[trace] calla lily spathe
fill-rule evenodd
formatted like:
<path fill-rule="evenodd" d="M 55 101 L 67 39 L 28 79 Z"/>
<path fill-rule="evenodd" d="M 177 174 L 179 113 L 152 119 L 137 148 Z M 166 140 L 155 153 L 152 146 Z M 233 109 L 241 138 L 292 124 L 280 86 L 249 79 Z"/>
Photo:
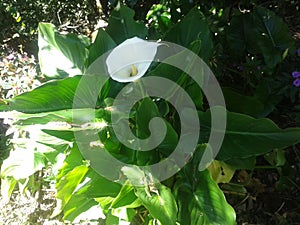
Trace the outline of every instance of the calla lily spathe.
<path fill-rule="evenodd" d="M 109 75 L 114 80 L 121 82 L 132 82 L 139 79 L 145 74 L 154 58 L 156 54 L 159 43 L 148 41 L 135 37 L 128 39 L 113 49 L 106 59 L 106 63 Z"/>

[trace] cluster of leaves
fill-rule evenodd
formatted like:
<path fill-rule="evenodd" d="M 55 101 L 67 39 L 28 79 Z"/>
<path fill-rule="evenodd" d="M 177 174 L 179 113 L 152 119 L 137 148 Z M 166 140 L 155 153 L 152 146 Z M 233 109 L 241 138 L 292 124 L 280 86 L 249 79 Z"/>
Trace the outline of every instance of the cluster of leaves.
<path fill-rule="evenodd" d="M 92 32 L 100 16 L 100 10 L 97 6 L 96 1 L 84 0 L 85 1 L 75 0 L 77 1 L 69 0 L 65 1 L 27 0 L 23 1 L 23 0 L 10 1 L 2 0 L 0 3 L 0 11 L 1 15 L 0 24 L 1 33 L 0 38 L 0 42 L 8 42 L 11 47 L 18 48 L 18 45 L 23 45 L 32 52 L 36 51 L 34 44 L 32 42 L 36 39 L 37 27 L 39 22 L 44 21 L 52 22 L 62 30 L 68 31 L 72 30 L 72 32 L 88 34 Z"/>
<path fill-rule="evenodd" d="M 244 11 L 221 4 L 214 7 L 210 4 L 201 5 L 191 1 L 172 1 L 165 4 L 154 5 L 148 14 L 149 26 L 134 20 L 134 11 L 122 5 L 112 11 L 105 31 L 100 29 L 93 44 L 85 35 L 59 34 L 52 24 L 39 23 L 39 54 L 41 71 L 51 81 L 32 91 L 18 96 L 2 105 L 2 111 L 16 110 L 16 113 L 4 112 L 0 115 L 16 119 L 15 126 L 28 131 L 29 135 L 15 141 L 18 146 L 4 163 L 1 172 L 2 182 L 1 193 L 9 196 L 17 182 L 30 185 L 34 173 L 49 164 L 53 166 L 55 175 L 58 205 L 52 216 L 63 214 L 63 219 L 72 221 L 89 209 L 101 208 L 106 217 L 106 224 L 120 224 L 123 220 L 138 224 L 235 224 L 235 212 L 227 202 L 217 183 L 228 183 L 228 190 L 232 190 L 238 184 L 229 183 L 236 169 L 254 169 L 256 157 L 300 142 L 300 128 L 280 129 L 272 120 L 264 118 L 271 113 L 279 102 L 269 81 L 288 54 L 294 54 L 296 48 L 285 23 L 271 11 L 261 6 L 255 6 Z M 178 140 L 180 123 L 173 108 L 167 101 L 144 99 L 132 109 L 131 126 L 134 131 L 147 137 L 149 135 L 148 122 L 155 116 L 163 117 L 168 129 L 164 140 L 154 151 L 136 152 L 121 144 L 114 133 L 110 119 L 110 107 L 116 95 L 123 86 L 122 84 L 109 80 L 99 94 L 95 109 L 88 108 L 84 102 L 75 109 L 73 103 L 75 93 L 82 76 L 95 59 L 124 41 L 135 36 L 152 39 L 159 39 L 176 43 L 192 50 L 213 67 L 218 78 L 229 87 L 223 87 L 227 108 L 227 128 L 223 144 L 215 160 L 208 169 L 199 171 L 198 166 L 210 133 L 211 123 L 210 111 L 207 109 L 200 90 L 194 81 L 182 82 L 182 72 L 161 64 L 152 67 L 147 76 L 165 76 L 180 84 L 185 84 L 185 90 L 192 96 L 198 111 L 201 128 L 201 135 L 197 149 L 189 162 L 183 169 L 166 181 L 160 182 L 148 170 L 143 171 L 137 167 L 123 167 L 119 175 L 126 178 L 126 185 L 120 185 L 99 175 L 82 156 L 75 138 L 77 133 L 90 128 L 99 135 L 101 142 L 91 141 L 94 154 L 105 149 L 115 157 L 127 164 L 148 165 L 161 161 L 172 151 Z M 81 124 L 72 124 L 74 115 L 92 115 L 97 115 L 95 120 L 84 116 Z M 150 181 L 143 186 L 136 187 L 131 184 L 137 177 Z M 292 86 L 296 102 L 300 91 Z M 104 121 L 108 125 L 99 129 L 98 121 Z M 90 87 L 85 87 L 86 95 L 90 93 Z M 106 164 L 100 158 L 98 164 Z"/>

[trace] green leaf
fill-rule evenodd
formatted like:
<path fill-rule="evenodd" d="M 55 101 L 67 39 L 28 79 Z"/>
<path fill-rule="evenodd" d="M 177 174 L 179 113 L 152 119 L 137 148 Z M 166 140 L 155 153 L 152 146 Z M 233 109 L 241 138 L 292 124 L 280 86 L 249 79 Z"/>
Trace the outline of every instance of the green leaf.
<path fill-rule="evenodd" d="M 87 47 L 90 43 L 88 38 L 81 35 L 77 36 L 71 34 L 63 35 L 59 34 L 53 25 L 49 23 L 39 23 L 38 31 L 39 35 L 38 37 L 39 51 L 39 62 L 42 73 L 46 76 L 52 79 L 55 78 L 61 78 L 74 75 L 83 74 L 84 70 L 84 63 L 87 57 L 88 52 Z"/>
<path fill-rule="evenodd" d="M 89 79 L 85 79 L 85 82 L 80 83 L 80 88 L 77 88 L 82 76 L 74 76 L 76 77 L 67 78 L 59 80 L 49 82 L 29 92 L 20 95 L 14 98 L 9 102 L 10 110 L 14 110 L 26 113 L 35 113 L 55 111 L 66 109 L 79 108 L 94 108 L 95 104 L 94 100 L 98 95 L 98 87 L 100 81 L 99 77 L 95 76 L 90 76 Z M 74 100 L 75 92 L 79 96 L 76 100 L 76 105 L 74 105 Z"/>
<path fill-rule="evenodd" d="M 35 173 L 37 171 L 41 170 L 46 164 L 46 159 L 44 155 L 40 152 L 36 151 L 35 148 L 38 145 L 32 145 L 32 143 L 28 143 L 23 146 L 19 146 L 14 150 L 10 152 L 10 156 L 5 160 L 4 161 L 1 168 L 1 177 L 12 177 L 17 180 L 24 179 Z M 26 155 L 26 157 L 23 156 Z"/>
<path fill-rule="evenodd" d="M 106 150 L 107 150 L 111 153 L 119 153 L 121 146 L 121 144 L 114 132 L 113 128 L 111 127 L 106 127 L 99 132 L 99 137 L 101 142 L 104 146 Z"/>
<path fill-rule="evenodd" d="M 162 225 L 172 225 L 176 223 L 177 207 L 175 199 L 170 189 L 165 186 L 161 184 L 160 184 L 155 187 L 155 192 L 151 193 L 148 195 L 144 188 L 137 188 L 136 190 L 136 194 L 139 198 L 143 204 L 149 211 L 152 216 L 160 221 Z"/>
<path fill-rule="evenodd" d="M 111 204 L 114 199 L 113 197 L 98 197 L 100 198 L 95 198 L 95 202 L 96 200 L 100 205 L 103 210 L 104 213 L 107 214 L 109 213 L 110 207 Z"/>
<path fill-rule="evenodd" d="M 208 60 L 212 57 L 213 49 L 213 43 L 211 37 L 211 35 L 207 21 L 204 15 L 196 8 L 194 8 L 178 23 L 168 31 L 165 35 L 164 40 L 178 44 L 183 46 L 189 48 L 192 43 L 197 40 L 201 40 L 201 49 L 199 55 L 204 61 Z"/>
<path fill-rule="evenodd" d="M 254 22 L 259 33 L 260 31 L 260 36 L 257 40 L 257 43 L 263 53 L 264 59 L 267 65 L 271 68 L 275 67 L 277 64 L 283 60 L 282 56 L 285 51 L 293 47 L 294 43 L 292 36 L 287 26 L 282 19 L 276 16 L 274 12 L 262 7 L 256 7 L 254 10 Z"/>
<path fill-rule="evenodd" d="M 68 202 L 65 206 L 63 210 L 64 210 L 64 219 L 72 221 L 82 213 L 88 210 L 93 206 L 97 204 L 96 198 L 111 196 L 116 196 L 120 191 L 121 185 L 108 180 L 104 178 L 91 169 L 89 169 L 81 183 L 76 187 L 76 191 Z M 91 217 L 95 217 L 97 215 L 90 215 Z"/>
<path fill-rule="evenodd" d="M 195 82 L 191 82 L 185 89 L 186 91 L 189 95 L 193 101 L 197 109 L 201 110 L 203 105 L 203 96 L 201 90 L 201 89 L 197 83 Z"/>
<path fill-rule="evenodd" d="M 259 31 L 264 31 L 264 34 L 261 34 L 261 39 L 258 40 L 263 44 L 263 43 L 270 42 L 274 48 L 277 48 L 283 51 L 293 46 L 294 42 L 290 32 L 289 31 L 288 27 L 280 17 L 276 16 L 276 14 L 272 11 L 262 7 L 257 7 L 254 9 L 255 17 L 255 22 L 257 22 L 256 26 Z"/>
<path fill-rule="evenodd" d="M 118 195 L 113 201 L 111 205 L 112 208 L 126 207 L 127 208 L 136 208 L 140 206 L 141 204 L 134 192 L 134 187 L 128 184 L 124 184 Z"/>
<path fill-rule="evenodd" d="M 81 165 L 75 167 L 70 171 L 66 173 L 62 174 L 57 184 L 56 185 L 57 193 L 56 198 L 58 199 L 58 203 L 56 208 L 53 213 L 53 216 L 59 214 L 64 208 L 68 203 L 72 196 L 76 188 L 81 182 L 88 170 L 88 167 L 85 165 Z"/>
<path fill-rule="evenodd" d="M 119 225 L 120 219 L 117 217 L 111 214 L 111 209 L 110 211 L 106 216 L 106 224 Z"/>
<path fill-rule="evenodd" d="M 70 199 L 68 203 L 64 208 L 64 215 L 63 219 L 71 222 L 75 220 L 80 214 L 84 213 L 90 209 L 92 207 L 98 204 L 93 198 L 88 198 L 84 195 L 73 195 L 71 199 Z M 92 215 L 91 214 L 89 219 L 97 219 L 100 217 L 96 218 L 92 218 L 97 216 L 94 211 Z"/>
<path fill-rule="evenodd" d="M 291 34 L 287 26 L 282 19 L 275 15 L 275 13 L 263 7 L 255 7 L 251 13 L 235 16 L 230 20 L 230 25 L 227 29 L 227 41 L 234 55 L 241 57 L 246 49 L 251 54 L 262 54 L 265 62 L 268 67 L 272 69 L 273 68 L 284 59 L 283 56 L 286 51 L 294 47 L 294 42 Z"/>
<path fill-rule="evenodd" d="M 258 119 L 242 114 L 227 112 L 227 126 L 224 140 L 221 148 L 217 156 L 217 160 L 225 161 L 234 158 L 246 158 L 261 155 L 270 151 L 276 148 L 284 148 L 300 142 L 300 128 L 295 128 L 281 129 L 269 119 L 266 118 Z M 208 111 L 204 113 L 200 112 L 199 116 L 201 123 L 201 132 L 202 142 L 205 136 L 208 137 L 211 128 L 210 125 L 210 112 Z"/>
<path fill-rule="evenodd" d="M 217 184 L 213 181 L 208 171 L 207 170 L 199 172 L 200 171 L 191 171 L 190 165 L 188 165 L 183 173 L 181 173 L 180 177 L 175 184 L 175 194 L 178 200 L 179 212 L 178 217 L 180 224 L 207 225 L 216 224 L 214 225 L 221 224 L 232 225 L 236 224 L 235 221 L 235 213 L 231 206 L 227 203 L 223 193 L 219 188 Z"/>
<path fill-rule="evenodd" d="M 122 187 L 121 184 L 111 181 L 103 177 L 93 170 L 89 168 L 89 170 L 85 177 L 88 181 L 82 186 L 77 190 L 76 195 L 81 195 L 83 194 L 89 198 L 111 197 L 116 197 L 119 193 Z"/>
<path fill-rule="evenodd" d="M 66 157 L 63 163 L 63 166 L 59 169 L 59 173 L 56 177 L 57 184 L 59 182 L 62 177 L 74 169 L 75 167 L 83 165 L 82 164 L 83 158 L 81 153 L 76 145 L 72 147 L 74 148 L 68 149 L 68 152 L 66 152 Z"/>
<path fill-rule="evenodd" d="M 152 99 L 148 98 L 144 98 L 137 108 L 136 115 L 136 123 L 137 127 L 136 131 L 137 137 L 142 139 L 147 138 L 151 135 L 154 136 L 154 140 L 158 141 L 157 152 L 155 149 L 152 151 L 137 151 L 137 157 L 139 165 L 151 164 L 156 162 L 159 158 L 159 151 L 162 155 L 167 156 L 175 149 L 178 141 L 178 137 L 176 132 L 170 124 L 165 120 L 161 116 L 159 110 L 157 106 Z M 166 127 L 166 135 L 162 136 L 161 130 L 157 130 L 154 132 L 150 133 L 149 126 L 151 120 L 156 117 L 162 118 L 162 123 L 165 123 Z"/>
<path fill-rule="evenodd" d="M 112 38 L 117 44 L 119 44 L 126 40 L 135 36 L 142 38 L 145 38 L 148 32 L 144 24 L 142 23 L 136 22 L 134 19 L 134 11 L 131 9 L 121 4 L 120 6 L 115 8 L 112 12 L 108 22 L 109 25 L 107 26 L 106 31 Z"/>
<path fill-rule="evenodd" d="M 151 215 L 152 216 L 160 221 L 162 225 L 175 225 L 177 212 L 177 207 L 175 199 L 170 189 L 160 183 L 153 177 L 147 185 L 145 182 L 144 186 L 135 187 L 135 193 L 144 206 L 148 209 Z M 152 177 L 151 173 L 144 172 L 137 167 L 124 167 L 122 170 L 131 182 L 137 183 L 136 179 L 141 180 L 146 180 L 146 177 Z"/>
<path fill-rule="evenodd" d="M 255 166 L 256 162 L 256 157 L 254 156 L 246 158 L 232 158 L 225 161 L 225 163 L 226 163 L 232 167 L 232 168 L 237 169 L 244 169 L 253 170 Z"/>
<path fill-rule="evenodd" d="M 272 152 L 268 153 L 263 157 L 270 163 L 270 165 L 279 167 L 280 166 L 284 166 L 286 162 L 285 153 L 285 151 L 281 149 L 276 149 Z"/>
<path fill-rule="evenodd" d="M 237 59 L 241 57 L 242 57 L 245 52 L 247 48 L 247 44 L 249 36 L 248 33 L 252 31 L 250 30 L 252 26 L 250 22 L 251 18 L 246 14 L 247 15 L 242 14 L 244 15 L 237 15 L 235 16 L 231 19 L 229 27 L 227 27 L 226 32 L 226 36 L 229 47 L 235 57 L 236 55 Z M 251 48 L 250 52 L 253 51 Z"/>
<path fill-rule="evenodd" d="M 56 81 L 49 82 L 29 92 L 20 95 L 12 99 L 10 103 L 10 109 L 15 110 L 26 113 L 35 113 L 53 111 L 72 108 L 73 104 L 74 93 L 75 93 L 77 86 L 82 76 L 77 76 Z"/>
<path fill-rule="evenodd" d="M 249 115 L 257 118 L 261 115 L 264 109 L 264 104 L 257 99 L 256 97 L 246 96 L 234 91 L 233 89 L 229 88 L 222 88 L 222 90 L 225 100 L 226 104 L 226 108 L 230 111 Z"/>
<path fill-rule="evenodd" d="M 51 130 L 43 129 L 42 131 L 49 135 L 56 137 L 60 139 L 65 140 L 70 142 L 74 142 L 75 140 L 74 132 L 73 131 L 57 130 Z"/>
<path fill-rule="evenodd" d="M 112 38 L 103 30 L 101 29 L 99 29 L 97 35 L 97 36 L 93 44 L 90 46 L 88 60 L 87 59 L 87 64 L 88 66 L 92 64 L 96 59 L 104 54 L 110 50 L 112 50 L 116 45 Z"/>

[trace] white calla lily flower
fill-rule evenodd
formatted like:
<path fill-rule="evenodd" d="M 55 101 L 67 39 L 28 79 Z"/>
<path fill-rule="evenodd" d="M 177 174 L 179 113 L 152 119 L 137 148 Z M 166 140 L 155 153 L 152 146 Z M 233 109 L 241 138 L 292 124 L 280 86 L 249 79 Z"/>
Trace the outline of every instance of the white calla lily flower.
<path fill-rule="evenodd" d="M 128 39 L 113 49 L 106 59 L 107 69 L 108 67 L 108 72 L 111 78 L 119 82 L 132 82 L 139 79 L 145 74 L 154 58 L 156 54 L 158 46 L 162 44 L 154 42 L 148 41 L 135 37 Z"/>

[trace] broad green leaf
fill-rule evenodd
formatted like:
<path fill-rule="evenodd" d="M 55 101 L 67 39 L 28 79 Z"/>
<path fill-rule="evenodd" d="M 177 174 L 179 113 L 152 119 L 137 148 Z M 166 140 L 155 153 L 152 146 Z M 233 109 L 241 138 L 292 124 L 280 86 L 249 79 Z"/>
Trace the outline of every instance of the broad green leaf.
<path fill-rule="evenodd" d="M 246 158 L 232 158 L 225 161 L 225 163 L 231 166 L 232 168 L 237 169 L 244 169 L 253 170 L 255 166 L 256 162 L 256 157 L 254 156 Z"/>
<path fill-rule="evenodd" d="M 300 142 L 300 128 L 293 128 L 281 129 L 269 119 L 266 118 L 258 119 L 242 114 L 227 112 L 227 128 L 222 146 L 217 156 L 217 160 L 225 161 L 234 158 L 246 158 L 261 155 L 270 151 L 276 148 L 284 148 Z M 201 132 L 202 138 L 208 135 L 211 129 L 210 124 L 211 117 L 209 111 L 204 113 L 200 111 L 199 116 L 201 123 Z"/>
<path fill-rule="evenodd" d="M 110 208 L 110 206 L 115 197 L 118 195 L 121 189 L 121 185 L 112 181 L 110 181 L 104 178 L 91 169 L 89 169 L 85 176 L 81 179 L 80 183 L 76 187 L 76 189 L 72 195 L 67 203 L 62 208 L 64 212 L 64 219 L 72 221 L 82 213 L 88 210 L 99 202 L 104 206 L 103 211 L 106 211 L 105 207 Z M 104 199 L 109 200 L 105 202 Z"/>
<path fill-rule="evenodd" d="M 106 31 L 114 41 L 118 44 L 119 44 L 127 39 L 134 37 L 134 36 L 142 38 L 145 38 L 148 32 L 144 24 L 142 23 L 136 22 L 134 19 L 134 11 L 131 9 L 121 4 L 113 10 L 109 19 L 108 23 L 109 25 L 107 26 Z"/>
<path fill-rule="evenodd" d="M 92 214 L 95 214 L 95 210 L 99 214 L 99 209 L 90 209 L 98 203 L 95 199 L 106 198 L 109 196 L 109 198 L 114 199 L 110 196 L 117 196 L 121 189 L 121 185 L 108 180 L 104 178 L 91 169 L 90 168 L 83 179 L 81 183 L 77 186 L 75 191 L 71 198 L 65 206 L 63 210 L 64 210 L 64 219 L 72 221 L 86 211 L 91 211 Z M 90 217 L 94 217 L 98 215 L 90 215 Z M 112 202 L 110 201 L 109 205 Z"/>
<path fill-rule="evenodd" d="M 112 50 L 116 45 L 112 38 L 103 30 L 101 29 L 99 29 L 97 35 L 97 36 L 94 42 L 90 47 L 89 50 L 89 54 L 88 58 L 87 63 L 88 66 L 92 64 L 96 59 L 104 54 L 110 50 Z"/>
<path fill-rule="evenodd" d="M 193 101 L 198 110 L 202 110 L 203 104 L 203 97 L 200 86 L 195 82 L 193 80 L 185 89 L 186 91 L 189 95 Z"/>
<path fill-rule="evenodd" d="M 65 153 L 66 155 L 66 159 L 65 159 L 62 167 L 60 168 L 59 173 L 56 177 L 57 184 L 60 180 L 60 179 L 71 171 L 76 167 L 81 166 L 83 163 L 83 158 L 81 153 L 76 145 L 72 148 L 67 150 L 69 151 Z"/>
<path fill-rule="evenodd" d="M 100 205 L 102 209 L 105 214 L 109 213 L 110 208 L 111 204 L 114 199 L 113 197 L 98 197 L 100 198 L 95 198 L 95 202 L 96 200 Z"/>
<path fill-rule="evenodd" d="M 113 215 L 119 218 L 120 222 L 120 224 L 122 224 L 126 221 L 127 223 L 127 221 L 131 221 L 136 213 L 136 209 L 129 208 L 123 207 L 115 209 L 113 209 L 111 211 L 112 215 Z M 127 224 L 126 222 L 125 224 Z"/>
<path fill-rule="evenodd" d="M 238 113 L 246 114 L 257 118 L 261 115 L 264 109 L 264 104 L 254 97 L 243 95 L 234 91 L 233 89 L 229 88 L 222 88 L 222 89 L 226 104 L 226 108 L 230 111 Z"/>
<path fill-rule="evenodd" d="M 111 209 L 108 214 L 106 216 L 106 224 L 117 225 L 121 224 L 120 223 L 120 219 L 117 217 L 113 215 L 112 216 Z"/>
<path fill-rule="evenodd" d="M 256 87 L 256 89 L 254 95 L 259 101 L 264 103 L 264 109 L 261 114 L 261 117 L 265 117 L 273 111 L 278 103 L 282 101 L 283 96 L 278 93 L 277 90 L 274 94 L 274 90 L 272 90 L 275 85 L 272 82 L 273 78 L 271 77 L 268 79 L 262 79 Z"/>
<path fill-rule="evenodd" d="M 141 204 L 136 195 L 135 196 L 134 188 L 133 186 L 128 184 L 124 184 L 118 195 L 113 201 L 111 205 L 112 208 L 126 207 L 126 208 L 130 207 L 131 208 L 136 208 L 140 206 Z"/>
<path fill-rule="evenodd" d="M 242 15 L 234 16 L 230 22 L 230 25 L 227 30 L 227 41 L 232 51 L 237 57 L 241 57 L 245 49 L 251 54 L 262 54 L 265 62 L 268 67 L 272 69 L 273 68 L 284 59 L 284 53 L 294 47 L 294 42 L 287 26 L 282 19 L 275 15 L 275 13 L 263 7 L 255 7 L 253 11 Z"/>
<path fill-rule="evenodd" d="M 84 63 L 87 57 L 88 52 L 87 47 L 90 43 L 88 38 L 81 35 L 77 36 L 72 34 L 63 35 L 59 34 L 53 25 L 49 23 L 40 23 L 38 28 L 39 60 L 40 67 L 42 73 L 51 79 L 56 78 L 60 78 L 77 75 L 79 74 L 83 74 L 84 70 Z"/>
<path fill-rule="evenodd" d="M 210 31 L 208 25 L 207 21 L 205 17 L 198 8 L 194 8 L 178 23 L 168 31 L 165 35 L 164 40 L 167 41 L 173 42 L 177 44 L 181 45 L 187 48 L 189 48 L 192 42 L 199 40 L 201 41 L 201 49 L 199 55 L 204 61 L 209 60 L 212 56 L 213 48 L 213 44 Z"/>
<path fill-rule="evenodd" d="M 40 125 L 49 125 L 45 128 L 51 129 L 64 130 L 71 126 L 78 127 L 83 124 L 95 122 L 100 120 L 96 118 L 101 118 L 105 116 L 105 111 L 101 108 L 96 110 L 91 108 L 83 108 L 79 109 L 68 109 L 56 111 L 52 111 L 41 113 L 37 113 L 29 114 L 31 113 L 11 112 L 0 112 L 0 118 L 9 118 L 13 119 L 18 120 L 15 124 L 24 126 L 37 124 Z M 79 124 L 71 124 L 75 122 L 75 120 Z"/>
<path fill-rule="evenodd" d="M 38 140 L 41 143 L 48 145 L 58 145 L 63 144 L 63 140 L 67 141 L 65 143 L 71 142 L 75 141 L 74 132 L 85 130 L 89 130 L 97 133 L 107 125 L 103 119 L 106 115 L 104 110 L 101 108 L 99 109 L 84 108 L 80 109 L 70 109 L 40 113 L 29 114 L 13 111 L 15 112 L 0 112 L 0 117 L 5 118 L 10 118 L 16 120 L 15 125 L 18 127 L 24 128 L 30 132 L 34 132 L 36 137 L 37 130 L 40 130 L 44 132 L 44 134 L 40 134 Z M 54 137 L 49 137 L 49 135 Z"/>
<path fill-rule="evenodd" d="M 111 153 L 119 153 L 121 146 L 121 144 L 114 132 L 112 127 L 106 127 L 99 132 L 99 137 L 101 142 L 104 146 L 106 150 L 107 150 Z"/>
<path fill-rule="evenodd" d="M 76 188 L 81 182 L 85 175 L 88 171 L 88 167 L 85 165 L 75 166 L 71 171 L 63 174 L 56 185 L 57 193 L 56 198 L 58 199 L 58 203 L 56 208 L 53 213 L 53 215 L 58 215 L 64 208 L 68 203 L 74 193 L 74 192 Z"/>
<path fill-rule="evenodd" d="M 9 109 L 9 107 L 7 103 L 6 104 L 6 100 L 5 102 L 2 100 L 0 100 L 0 112 L 4 111 L 8 111 Z"/>
<path fill-rule="evenodd" d="M 74 142 L 75 140 L 74 132 L 73 131 L 59 130 L 51 130 L 43 129 L 42 131 L 49 135 L 53 136 L 57 138 L 71 142 Z"/>
<path fill-rule="evenodd" d="M 122 187 L 121 184 L 108 180 L 100 175 L 98 173 L 91 169 L 90 168 L 88 172 L 85 177 L 85 178 L 87 182 L 83 185 L 76 191 L 76 195 L 82 195 L 82 194 L 90 198 L 110 197 L 114 197 L 115 198 L 119 193 Z"/>
<path fill-rule="evenodd" d="M 254 10 L 254 22 L 258 31 L 260 33 L 260 37 L 257 41 L 258 46 L 260 47 L 263 53 L 265 61 L 268 66 L 272 68 L 279 62 L 283 59 L 282 56 L 285 50 L 293 47 L 294 43 L 293 39 L 288 27 L 280 17 L 276 16 L 274 12 L 265 8 L 261 7 L 256 7 Z M 276 61 L 276 56 L 278 58 Z"/>
<path fill-rule="evenodd" d="M 90 76 L 89 79 L 85 79 L 85 82 L 80 83 L 80 88 L 77 88 L 82 76 L 74 76 L 76 77 L 67 78 L 59 80 L 49 82 L 29 92 L 20 95 L 12 99 L 9 103 L 10 110 L 14 110 L 26 113 L 35 113 L 55 111 L 66 109 L 79 108 L 95 108 L 95 96 L 98 97 L 98 86 L 100 81 L 99 77 L 95 76 Z M 81 97 L 76 99 L 76 106 L 73 102 L 75 93 Z"/>
<path fill-rule="evenodd" d="M 247 48 L 249 36 L 248 33 L 251 32 L 252 25 L 250 16 L 246 14 L 247 15 L 242 14 L 244 15 L 237 15 L 235 16 L 231 19 L 229 27 L 227 27 L 226 32 L 226 36 L 230 50 L 232 51 L 233 55 L 239 58 L 244 54 Z M 248 51 L 253 52 L 253 48 Z"/>
<path fill-rule="evenodd" d="M 145 138 L 149 136 L 150 135 L 156 135 L 160 133 L 159 131 L 156 131 L 155 134 L 150 134 L 149 129 L 149 124 L 152 118 L 158 117 L 162 119 L 162 122 L 164 122 L 166 126 L 166 134 L 162 141 L 158 146 L 157 149 L 165 156 L 171 153 L 175 148 L 177 144 L 178 140 L 178 135 L 169 122 L 162 118 L 158 108 L 156 104 L 149 98 L 145 98 L 139 106 L 136 113 L 136 121 L 141 138 Z"/>
<path fill-rule="evenodd" d="M 11 110 L 15 110 L 26 113 L 36 113 L 54 111 L 65 109 L 69 109 L 72 108 L 74 95 L 78 84 L 82 76 L 75 76 L 75 77 L 63 79 L 63 80 L 52 81 L 45 84 L 29 92 L 20 95 L 11 100 L 9 104 Z"/>
<path fill-rule="evenodd" d="M 176 223 L 177 207 L 175 199 L 170 189 L 165 186 L 161 184 L 155 187 L 155 190 L 151 190 L 150 195 L 145 190 L 145 188 L 137 188 L 136 190 L 136 194 L 139 198 L 142 203 L 149 211 L 152 216 L 157 219 L 164 225 L 172 225 Z"/>
<path fill-rule="evenodd" d="M 17 180 L 24 179 L 35 173 L 37 171 L 41 170 L 46 164 L 46 159 L 44 155 L 40 152 L 38 152 L 35 148 L 39 146 L 39 145 L 33 143 L 28 142 L 23 145 L 18 145 L 18 147 L 14 150 L 10 152 L 10 156 L 5 160 L 3 162 L 1 169 L 1 177 L 12 177 Z M 23 156 L 26 155 L 26 157 Z"/>
<path fill-rule="evenodd" d="M 151 178 L 154 180 L 148 180 L 148 184 L 144 182 L 144 186 L 139 186 L 135 187 L 135 193 L 141 202 L 149 211 L 152 216 L 160 221 L 162 225 L 175 225 L 176 221 L 177 209 L 177 205 L 174 197 L 170 189 L 160 183 L 155 178 Z M 137 180 L 147 180 L 146 176 L 147 177 L 152 177 L 152 175 L 142 171 L 137 167 L 124 167 L 122 170 L 123 172 L 128 178 L 132 183 L 137 183 Z"/>
<path fill-rule="evenodd" d="M 64 208 L 64 215 L 63 219 L 66 220 L 73 222 L 75 219 L 83 213 L 86 214 L 86 210 L 87 211 L 92 207 L 98 204 L 93 198 L 88 198 L 84 195 L 72 195 L 72 197 Z M 95 215 L 95 212 L 91 212 L 93 213 L 88 219 L 98 219 L 99 217 L 97 218 L 97 215 Z"/>
<path fill-rule="evenodd" d="M 175 185 L 175 194 L 177 198 L 178 202 L 179 212 L 178 217 L 180 224 L 207 225 L 216 225 L 221 224 L 232 225 L 236 224 L 235 221 L 235 213 L 231 206 L 227 203 L 223 193 L 218 186 L 212 179 L 209 172 L 207 170 L 199 172 L 200 171 L 192 171 L 188 170 L 183 172 L 177 181 Z"/>

